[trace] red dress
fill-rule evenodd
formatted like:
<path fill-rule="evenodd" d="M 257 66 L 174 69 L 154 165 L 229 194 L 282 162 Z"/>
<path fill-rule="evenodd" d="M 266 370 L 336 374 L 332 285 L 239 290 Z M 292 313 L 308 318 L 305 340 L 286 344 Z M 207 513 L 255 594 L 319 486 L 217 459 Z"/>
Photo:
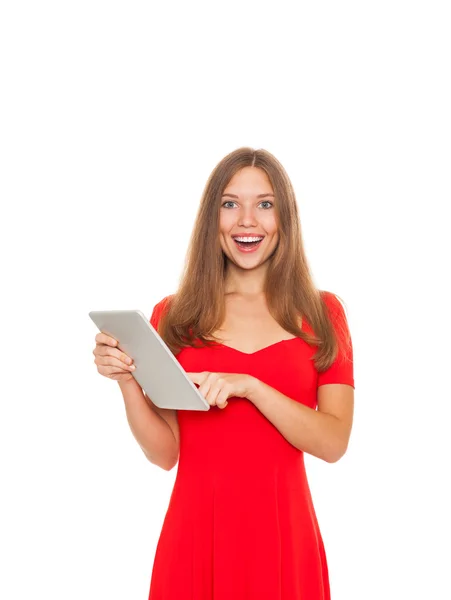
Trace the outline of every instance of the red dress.
<path fill-rule="evenodd" d="M 246 398 L 229 398 L 225 410 L 214 407 L 205 412 L 185 410 L 177 411 L 180 433 L 180 452 L 177 475 L 155 554 L 148 600 L 330 600 L 327 560 L 304 467 L 304 453 L 289 443 L 271 422 Z M 319 375 L 310 359 L 315 349 L 300 338 L 291 338 L 248 354 L 222 344 L 207 348 L 183 348 L 176 358 L 187 372 L 201 371 L 247 373 L 263 381 L 298 402 L 316 409 L 318 386 L 329 383 L 342 383 L 354 387 L 352 345 L 346 361 L 341 350 L 331 368 Z M 325 299 L 333 314 L 332 319 L 341 319 L 347 328 L 345 313 L 335 297 L 327 293 Z M 154 307 L 151 323 L 156 327 L 167 297 Z"/>

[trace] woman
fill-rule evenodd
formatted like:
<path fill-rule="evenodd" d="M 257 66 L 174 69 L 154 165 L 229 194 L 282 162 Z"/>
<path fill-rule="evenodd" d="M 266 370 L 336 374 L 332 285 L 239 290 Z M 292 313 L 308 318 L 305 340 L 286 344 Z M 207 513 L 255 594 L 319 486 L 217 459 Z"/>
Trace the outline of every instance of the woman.
<path fill-rule="evenodd" d="M 222 159 L 209 177 L 202 197 L 188 253 L 185 271 L 177 293 L 162 299 L 154 308 L 151 321 L 210 405 L 210 411 L 178 411 L 156 408 L 131 375 L 132 367 L 123 363 L 128 358 L 112 345 L 112 339 L 98 333 L 95 354 L 99 372 L 119 381 L 131 430 L 150 461 L 168 470 L 178 463 L 177 476 L 156 551 L 149 594 L 149 600 L 328 600 L 330 596 L 327 561 L 304 467 L 305 451 L 332 464 L 345 454 L 352 428 L 354 391 L 352 343 L 344 311 L 335 294 L 315 289 L 304 251 L 294 191 L 282 164 L 268 151 L 240 148 Z"/>

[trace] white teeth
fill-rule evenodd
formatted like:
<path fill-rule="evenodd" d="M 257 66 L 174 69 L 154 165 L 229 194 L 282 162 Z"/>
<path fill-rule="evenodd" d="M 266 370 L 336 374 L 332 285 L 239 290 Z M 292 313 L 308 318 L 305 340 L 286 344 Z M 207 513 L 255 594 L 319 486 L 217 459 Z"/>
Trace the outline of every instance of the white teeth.
<path fill-rule="evenodd" d="M 236 241 L 245 242 L 255 242 L 260 241 L 264 238 L 262 237 L 236 237 L 234 238 Z"/>

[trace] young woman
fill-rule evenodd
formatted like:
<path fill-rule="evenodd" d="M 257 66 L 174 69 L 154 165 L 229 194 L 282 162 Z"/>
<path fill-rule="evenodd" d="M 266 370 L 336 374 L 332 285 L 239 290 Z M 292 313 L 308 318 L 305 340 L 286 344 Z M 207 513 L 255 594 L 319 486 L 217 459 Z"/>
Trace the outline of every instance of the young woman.
<path fill-rule="evenodd" d="M 150 320 L 211 406 L 207 412 L 166 410 L 156 407 L 133 378 L 126 358 L 103 333 L 96 336 L 96 362 L 101 373 L 119 381 L 131 430 L 150 461 L 170 471 L 178 462 L 177 476 L 156 551 L 148 600 L 329 600 L 330 594 L 326 556 L 304 467 L 304 452 L 331 463 L 340 459 L 346 451 L 353 421 L 354 386 L 352 342 L 344 310 L 336 295 L 316 289 L 304 251 L 295 195 L 290 180 L 280 162 L 268 151 L 240 148 L 222 159 L 211 174 L 204 189 L 179 290 L 156 304 Z"/>

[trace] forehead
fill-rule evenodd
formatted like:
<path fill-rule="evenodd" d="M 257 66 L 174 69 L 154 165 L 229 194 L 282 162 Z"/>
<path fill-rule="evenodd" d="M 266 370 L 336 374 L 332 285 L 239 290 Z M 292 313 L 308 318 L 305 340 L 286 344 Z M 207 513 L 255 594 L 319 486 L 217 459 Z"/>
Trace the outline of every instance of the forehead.
<path fill-rule="evenodd" d="M 274 192 L 267 174 L 264 170 L 254 167 L 245 167 L 236 173 L 235 173 L 225 188 L 223 192 L 238 193 L 253 193 Z"/>

